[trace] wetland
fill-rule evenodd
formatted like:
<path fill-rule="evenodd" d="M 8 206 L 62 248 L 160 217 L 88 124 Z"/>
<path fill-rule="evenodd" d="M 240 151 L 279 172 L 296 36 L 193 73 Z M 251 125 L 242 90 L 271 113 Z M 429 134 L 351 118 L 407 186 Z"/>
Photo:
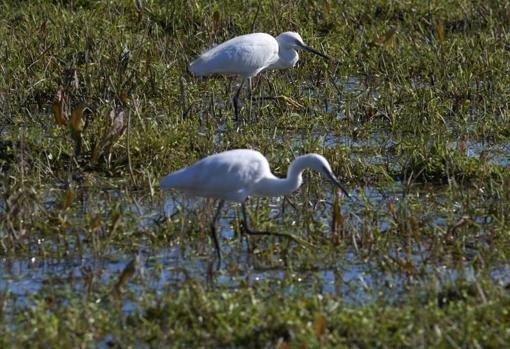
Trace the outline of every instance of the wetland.
<path fill-rule="evenodd" d="M 503 1 L 248 1 L 24 1 L 0 1 L 0 333 L 0 347 L 174 348 L 499 348 L 510 343 L 510 5 Z M 247 205 L 253 228 L 290 233 L 305 243 L 268 236 L 246 238 L 240 232 L 241 212 L 239 204 L 226 204 L 218 229 L 223 258 L 219 269 L 208 229 L 216 203 L 159 188 L 159 178 L 208 155 L 234 148 L 255 148 L 267 157 L 274 173 L 283 177 L 295 156 L 311 152 L 322 154 L 348 188 L 352 199 L 340 195 L 326 179 L 311 171 L 305 172 L 303 187 L 287 197 L 248 198 Z M 290 30 L 299 32 L 306 43 L 333 58 L 329 61 L 303 53 L 294 69 L 263 72 L 253 80 L 253 101 L 242 91 L 240 121 L 235 121 L 231 98 L 239 81 L 230 77 L 193 78 L 186 69 L 190 61 L 207 48 L 241 34 L 263 31 L 274 35 Z"/>

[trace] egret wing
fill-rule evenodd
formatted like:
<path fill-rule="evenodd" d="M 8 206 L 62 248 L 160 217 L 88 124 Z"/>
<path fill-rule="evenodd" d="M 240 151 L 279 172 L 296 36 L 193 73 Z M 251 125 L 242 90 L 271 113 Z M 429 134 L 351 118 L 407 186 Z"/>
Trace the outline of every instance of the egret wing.
<path fill-rule="evenodd" d="M 249 151 L 232 151 L 218 154 L 205 158 L 188 167 L 175 172 L 169 175 L 162 180 L 162 185 L 173 188 L 199 196 L 203 196 L 235 201 L 243 201 L 250 193 L 252 188 L 269 169 L 266 159 L 257 155 Z"/>
<path fill-rule="evenodd" d="M 191 72 L 196 75 L 223 74 L 234 74 L 249 77 L 255 75 L 278 60 L 278 44 L 274 38 L 268 34 L 262 33 L 255 33 L 237 37 L 221 44 L 205 52 L 190 65 Z"/>

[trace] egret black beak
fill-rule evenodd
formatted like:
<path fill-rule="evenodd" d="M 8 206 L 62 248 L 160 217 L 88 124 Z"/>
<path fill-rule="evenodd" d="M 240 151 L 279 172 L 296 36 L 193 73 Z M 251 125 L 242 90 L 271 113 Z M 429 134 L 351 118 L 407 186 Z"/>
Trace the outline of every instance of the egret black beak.
<path fill-rule="evenodd" d="M 344 194 L 349 198 L 350 198 L 350 196 L 345 186 L 337 179 L 333 173 L 325 167 L 323 167 L 323 170 L 326 175 L 337 187 L 341 189 Z"/>
<path fill-rule="evenodd" d="M 297 45 L 301 48 L 307 51 L 311 52 L 324 58 L 329 60 L 330 58 L 324 54 L 319 51 L 308 46 L 299 42 L 297 42 Z"/>

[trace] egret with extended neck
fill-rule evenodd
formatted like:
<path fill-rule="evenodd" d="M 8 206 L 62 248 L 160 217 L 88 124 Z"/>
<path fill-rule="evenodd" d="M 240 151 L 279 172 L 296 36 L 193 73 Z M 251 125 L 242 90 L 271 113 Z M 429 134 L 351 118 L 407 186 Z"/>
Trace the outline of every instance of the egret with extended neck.
<path fill-rule="evenodd" d="M 221 260 L 221 254 L 215 226 L 225 201 L 232 201 L 241 203 L 243 216 L 243 228 L 249 234 L 269 234 L 283 236 L 289 236 L 281 233 L 255 232 L 249 228 L 246 211 L 245 202 L 249 195 L 264 196 L 279 196 L 291 193 L 297 190 L 303 182 L 302 173 L 307 168 L 314 169 L 328 178 L 348 196 L 348 192 L 344 186 L 334 175 L 328 162 L 324 157 L 318 154 L 308 154 L 297 157 L 289 166 L 286 178 L 278 178 L 272 174 L 267 159 L 258 151 L 246 149 L 238 149 L 215 154 L 202 159 L 187 167 L 176 171 L 164 177 L 160 181 L 161 188 L 170 188 L 196 196 L 206 197 L 221 200 L 211 223 L 211 232 L 215 245 L 219 260 Z"/>

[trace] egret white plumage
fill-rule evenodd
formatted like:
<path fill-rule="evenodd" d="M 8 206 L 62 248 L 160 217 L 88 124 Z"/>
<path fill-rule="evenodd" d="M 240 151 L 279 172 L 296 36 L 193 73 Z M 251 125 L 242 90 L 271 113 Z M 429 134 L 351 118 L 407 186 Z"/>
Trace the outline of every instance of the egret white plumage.
<path fill-rule="evenodd" d="M 250 96 L 251 94 L 251 78 L 263 71 L 269 69 L 285 69 L 294 67 L 299 59 L 296 49 L 303 49 L 323 57 L 327 59 L 328 57 L 322 53 L 306 45 L 300 35 L 295 32 L 283 32 L 275 38 L 269 34 L 263 33 L 253 33 L 235 37 L 204 52 L 189 65 L 189 69 L 192 74 L 196 76 L 205 76 L 214 74 L 237 75 L 241 76 L 241 82 L 234 96 L 233 100 L 236 119 L 238 119 L 239 112 L 238 101 L 240 92 L 243 85 L 248 78 L 249 82 Z"/>
<path fill-rule="evenodd" d="M 215 154 L 202 159 L 187 167 L 176 171 L 164 177 L 160 181 L 161 188 L 172 188 L 176 190 L 197 196 L 219 199 L 220 202 L 211 224 L 211 232 L 219 259 L 221 260 L 220 250 L 215 225 L 225 201 L 231 201 L 241 203 L 243 216 L 243 228 L 249 234 L 269 234 L 285 236 L 289 235 L 279 233 L 255 232 L 249 228 L 246 211 L 245 202 L 249 195 L 264 196 L 279 196 L 291 193 L 299 188 L 303 182 L 302 173 L 307 168 L 315 169 L 329 179 L 349 197 L 347 190 L 332 172 L 330 165 L 324 157 L 318 154 L 308 154 L 300 156 L 293 160 L 288 169 L 286 178 L 278 178 L 272 174 L 267 159 L 258 151 L 247 149 L 236 149 Z"/>

